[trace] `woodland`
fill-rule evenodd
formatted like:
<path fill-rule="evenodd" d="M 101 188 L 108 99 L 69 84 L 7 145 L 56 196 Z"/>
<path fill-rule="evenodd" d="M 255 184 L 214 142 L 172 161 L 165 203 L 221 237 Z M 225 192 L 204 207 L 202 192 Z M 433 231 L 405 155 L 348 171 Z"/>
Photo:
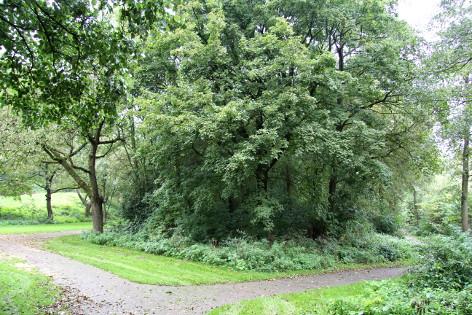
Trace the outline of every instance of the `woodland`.
<path fill-rule="evenodd" d="M 321 291 L 271 300 L 278 314 L 472 314 L 472 246 L 469 205 L 470 155 L 472 116 L 472 2 L 468 0 L 443 0 L 431 24 L 435 39 L 425 39 L 399 17 L 396 0 L 55 0 L 0 0 L 0 234 L 90 229 L 80 235 L 48 240 L 44 249 L 96 266 L 135 282 L 159 285 L 193 285 L 279 278 L 319 271 L 386 266 L 409 266 L 408 275 L 384 282 L 358 285 L 328 295 L 334 298 L 316 300 Z M 61 294 L 48 291 L 36 306 L 1 297 L 12 293 L 0 287 L 0 314 L 34 314 Z M 211 314 L 272 314 L 266 300 L 253 300 L 212 310 Z M 13 279 L 11 266 L 0 260 L 0 283 Z M 189 269 L 161 271 L 174 259 L 187 262 Z M 145 262 L 119 256 L 120 250 L 149 255 Z M 98 260 L 106 258 L 147 272 L 132 272 Z M 169 262 L 158 268 L 153 264 L 164 255 Z M 196 262 L 212 268 L 208 275 L 194 278 L 195 274 L 208 272 Z M 281 306 L 293 302 L 293 309 Z"/>

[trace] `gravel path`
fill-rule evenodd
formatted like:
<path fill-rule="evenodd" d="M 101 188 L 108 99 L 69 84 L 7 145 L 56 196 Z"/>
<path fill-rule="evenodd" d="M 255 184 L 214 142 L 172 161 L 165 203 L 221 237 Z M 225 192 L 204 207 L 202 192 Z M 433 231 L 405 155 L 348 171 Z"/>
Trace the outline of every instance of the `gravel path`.
<path fill-rule="evenodd" d="M 352 283 L 362 280 L 377 280 L 401 275 L 405 272 L 405 268 L 387 268 L 359 271 L 350 271 L 277 280 L 215 285 L 185 286 L 176 287 L 168 286 L 148 285 L 133 283 L 102 270 L 62 256 L 39 249 L 36 243 L 54 237 L 75 234 L 70 232 L 65 232 L 28 235 L 0 235 L 0 253 L 21 258 L 41 272 L 52 277 L 55 283 L 64 288 L 66 293 L 73 297 L 68 299 L 76 301 L 76 305 L 72 308 L 74 314 L 171 314 L 181 315 L 190 314 L 204 314 L 214 307 L 256 297 L 300 291 L 327 286 L 333 286 Z"/>

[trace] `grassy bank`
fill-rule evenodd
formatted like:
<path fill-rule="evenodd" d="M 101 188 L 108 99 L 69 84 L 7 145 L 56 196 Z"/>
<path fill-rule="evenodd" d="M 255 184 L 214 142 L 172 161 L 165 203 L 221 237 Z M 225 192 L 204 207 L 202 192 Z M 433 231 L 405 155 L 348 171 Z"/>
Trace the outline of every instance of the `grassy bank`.
<path fill-rule="evenodd" d="M 403 315 L 422 314 L 443 314 L 466 315 L 472 314 L 472 264 L 472 240 L 469 234 L 458 234 L 451 236 L 430 236 L 425 245 L 420 252 L 421 257 L 420 263 L 405 276 L 401 278 L 382 281 L 375 281 L 290 294 L 259 298 L 217 308 L 210 312 L 211 315 L 224 315 L 275 314 L 282 315 L 309 314 L 316 315 L 335 314 L 339 315 L 358 314 L 380 315 L 389 314 Z"/>
<path fill-rule="evenodd" d="M 46 249 L 97 267 L 113 273 L 121 277 L 138 283 L 168 285 L 184 285 L 207 284 L 263 280 L 301 275 L 315 274 L 337 270 L 356 269 L 394 265 L 388 263 L 367 265 L 355 264 L 344 264 L 331 268 L 316 270 L 308 270 L 289 272 L 271 272 L 237 271 L 228 267 L 216 266 L 174 258 L 145 253 L 141 251 L 119 247 L 112 247 L 93 244 L 82 239 L 78 236 L 68 236 L 50 240 L 45 245 Z"/>
<path fill-rule="evenodd" d="M 23 195 L 17 198 L 11 197 L 0 197 L 0 225 L 12 224 L 35 223 L 40 223 L 45 221 L 47 217 L 46 203 L 44 193 L 37 192 L 30 195 Z M 84 208 L 76 193 L 72 192 L 60 192 L 52 195 L 52 202 L 54 214 L 54 221 L 57 223 L 74 223 L 88 220 L 84 216 Z"/>
<path fill-rule="evenodd" d="M 0 234 L 26 234 L 37 233 L 52 232 L 69 231 L 78 230 L 82 231 L 91 230 L 91 222 L 81 222 L 79 223 L 75 223 L 53 224 L 43 224 L 21 225 L 0 225 Z"/>
<path fill-rule="evenodd" d="M 324 315 L 329 313 L 334 302 L 343 299 L 351 299 L 365 295 L 374 282 L 360 282 L 354 284 L 310 290 L 300 293 L 296 293 L 280 295 L 268 297 L 264 297 L 224 306 L 212 310 L 208 315 L 271 315 L 275 314 L 280 315 L 310 314 L 317 315 Z"/>
<path fill-rule="evenodd" d="M 58 289 L 53 285 L 48 277 L 34 272 L 20 269 L 15 265 L 20 261 L 14 260 L 0 260 L 0 314 L 42 314 L 42 309 L 52 304 L 59 293 Z"/>

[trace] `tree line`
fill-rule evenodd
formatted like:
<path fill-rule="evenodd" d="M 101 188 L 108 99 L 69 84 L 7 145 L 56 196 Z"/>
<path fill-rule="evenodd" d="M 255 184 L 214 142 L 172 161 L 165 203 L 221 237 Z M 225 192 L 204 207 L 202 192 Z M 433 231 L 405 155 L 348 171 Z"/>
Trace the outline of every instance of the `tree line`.
<path fill-rule="evenodd" d="M 443 32 L 433 52 L 425 55 L 424 42 L 397 16 L 395 2 L 384 0 L 348 1 L 255 0 L 183 1 L 98 1 L 93 4 L 80 0 L 60 4 L 37 0 L 3 1 L 0 22 L 1 50 L 0 54 L 1 104 L 13 117 L 8 125 L 34 152 L 36 164 L 61 169 L 69 180 L 89 198 L 95 232 L 103 232 L 104 205 L 111 197 L 119 203 L 119 214 L 133 226 L 167 234 L 184 233 L 197 240 L 220 239 L 242 233 L 271 240 L 279 236 L 304 235 L 313 238 L 329 235 L 339 235 L 352 224 L 366 225 L 389 234 L 397 229 L 402 198 L 421 179 L 439 170 L 440 158 L 433 134 L 433 125 L 441 123 L 444 138 L 454 138 L 460 129 L 463 141 L 464 175 L 463 229 L 467 230 L 468 146 L 470 124 L 467 119 L 454 120 L 452 113 L 458 109 L 468 111 L 470 86 L 470 42 L 470 6 L 462 8 L 455 2 L 443 3 L 442 20 L 462 18 Z M 0 142 L 12 152 L 4 155 L 28 160 L 29 153 L 17 149 L 17 140 Z M 5 157 L 3 178 L 12 179 L 18 168 Z"/>

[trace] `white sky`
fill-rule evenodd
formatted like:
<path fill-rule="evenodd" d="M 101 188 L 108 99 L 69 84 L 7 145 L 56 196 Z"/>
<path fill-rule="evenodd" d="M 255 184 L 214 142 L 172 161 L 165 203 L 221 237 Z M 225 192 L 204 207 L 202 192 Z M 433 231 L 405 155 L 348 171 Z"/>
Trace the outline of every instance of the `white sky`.
<path fill-rule="evenodd" d="M 435 37 L 435 32 L 428 29 L 428 25 L 433 17 L 439 12 L 441 0 L 399 0 L 398 5 L 399 17 L 404 20 L 408 22 L 412 27 L 419 31 L 424 38 L 428 40 L 433 40 Z"/>

